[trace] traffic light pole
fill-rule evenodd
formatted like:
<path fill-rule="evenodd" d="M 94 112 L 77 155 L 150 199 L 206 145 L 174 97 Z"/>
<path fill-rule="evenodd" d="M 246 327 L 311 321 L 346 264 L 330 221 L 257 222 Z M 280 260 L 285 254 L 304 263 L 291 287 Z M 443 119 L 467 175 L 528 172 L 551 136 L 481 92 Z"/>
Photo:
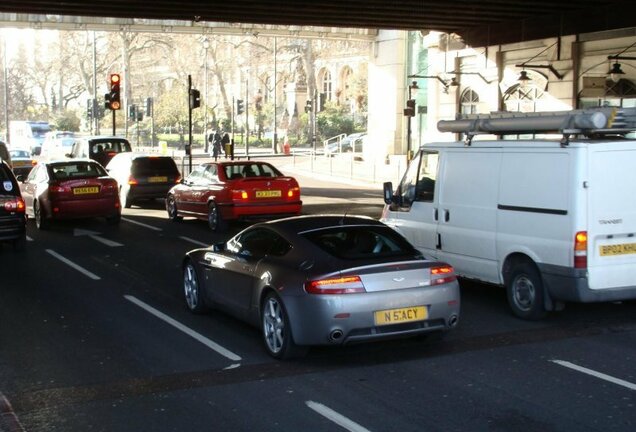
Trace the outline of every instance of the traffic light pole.
<path fill-rule="evenodd" d="M 193 140 L 192 133 L 192 108 L 193 110 L 191 98 L 192 88 L 192 79 L 191 75 L 188 75 L 188 104 L 189 108 L 188 113 L 189 111 L 189 140 L 186 151 L 189 157 L 189 172 L 192 172 L 192 144 Z"/>
<path fill-rule="evenodd" d="M 112 135 L 115 136 L 116 134 L 116 111 L 114 110 L 112 110 Z"/>

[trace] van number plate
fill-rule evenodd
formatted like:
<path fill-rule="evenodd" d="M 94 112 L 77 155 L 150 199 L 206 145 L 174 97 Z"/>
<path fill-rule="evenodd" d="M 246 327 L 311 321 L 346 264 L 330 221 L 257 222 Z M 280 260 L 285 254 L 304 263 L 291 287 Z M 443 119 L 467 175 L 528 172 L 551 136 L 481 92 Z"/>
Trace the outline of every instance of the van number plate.
<path fill-rule="evenodd" d="M 636 243 L 625 243 L 627 244 L 606 245 L 600 246 L 600 256 L 610 256 L 632 254 L 636 254 Z"/>

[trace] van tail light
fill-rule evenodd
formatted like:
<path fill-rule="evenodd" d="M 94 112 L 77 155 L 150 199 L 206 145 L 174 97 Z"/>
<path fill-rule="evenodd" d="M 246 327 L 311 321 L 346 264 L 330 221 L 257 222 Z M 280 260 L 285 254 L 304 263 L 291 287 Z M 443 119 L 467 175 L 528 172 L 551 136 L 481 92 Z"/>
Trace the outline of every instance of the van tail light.
<path fill-rule="evenodd" d="M 129 176 L 128 183 L 130 185 L 136 185 L 138 184 L 138 180 L 133 176 Z"/>
<path fill-rule="evenodd" d="M 339 277 L 315 280 L 306 282 L 305 285 L 305 291 L 310 294 L 327 295 L 349 294 L 362 293 L 367 292 L 359 276 L 342 276 L 344 277 Z"/>
<path fill-rule="evenodd" d="M 5 211 L 10 212 L 24 213 L 25 211 L 25 203 L 23 199 L 21 198 L 15 198 L 17 199 L 7 201 L 4 203 L 4 207 Z"/>
<path fill-rule="evenodd" d="M 449 265 L 445 265 L 441 266 L 431 267 L 431 285 L 439 285 L 449 283 L 455 281 L 456 277 L 453 267 Z"/>
<path fill-rule="evenodd" d="M 588 237 L 586 231 L 580 231 L 575 234 L 574 247 L 574 268 L 583 269 L 587 268 L 587 253 Z"/>
<path fill-rule="evenodd" d="M 247 191 L 241 190 L 232 190 L 232 199 L 236 201 L 248 200 L 248 195 Z"/>

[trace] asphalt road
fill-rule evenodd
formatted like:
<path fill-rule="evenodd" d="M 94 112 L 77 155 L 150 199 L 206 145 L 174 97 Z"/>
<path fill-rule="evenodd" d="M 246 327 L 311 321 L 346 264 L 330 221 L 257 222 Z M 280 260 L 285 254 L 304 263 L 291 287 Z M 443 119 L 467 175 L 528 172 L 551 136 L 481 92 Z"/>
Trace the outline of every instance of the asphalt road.
<path fill-rule="evenodd" d="M 0 403 L 0 431 L 21 430 L 7 420 L 16 418 L 26 431 L 371 431 L 636 431 L 636 303 L 573 305 L 541 322 L 518 321 L 508 312 L 504 291 L 495 287 L 462 282 L 462 315 L 459 327 L 441 339 L 409 339 L 337 348 L 313 348 L 305 359 L 280 363 L 264 354 L 258 330 L 218 312 L 196 317 L 187 311 L 181 295 L 180 261 L 186 250 L 223 240 L 246 225 L 235 225 L 224 235 L 210 233 L 204 221 L 169 222 L 160 201 L 138 208 L 126 209 L 118 228 L 98 219 L 53 225 L 50 231 L 40 232 L 29 222 L 27 251 L 17 254 L 6 244 L 0 251 L 0 392 L 11 405 Z M 299 176 L 307 213 L 361 213 L 379 217 L 381 190 L 326 182 L 313 176 Z"/>

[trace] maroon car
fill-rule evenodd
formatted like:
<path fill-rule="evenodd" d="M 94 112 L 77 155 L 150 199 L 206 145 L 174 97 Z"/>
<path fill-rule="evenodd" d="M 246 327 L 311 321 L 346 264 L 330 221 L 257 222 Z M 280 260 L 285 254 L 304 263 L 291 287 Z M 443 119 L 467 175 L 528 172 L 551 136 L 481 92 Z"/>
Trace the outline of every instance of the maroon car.
<path fill-rule="evenodd" d="M 225 221 L 239 219 L 277 217 L 300 214 L 302 206 L 299 185 L 293 177 L 286 176 L 269 163 L 254 161 L 229 161 L 203 164 L 197 167 L 193 171 L 182 183 L 175 186 L 169 191 L 166 200 L 166 209 L 171 220 L 177 220 L 184 216 L 192 216 L 206 220 L 213 231 L 221 229 Z"/>
<path fill-rule="evenodd" d="M 103 167 L 95 161 L 80 159 L 47 163 L 40 163 L 33 168 L 26 180 L 21 183 L 20 187 L 25 203 L 28 216 L 34 217 L 38 229 L 46 229 L 52 220 L 97 217 L 105 217 L 109 223 L 115 224 L 119 223 L 121 216 L 121 209 L 116 180 L 109 176 Z"/>

